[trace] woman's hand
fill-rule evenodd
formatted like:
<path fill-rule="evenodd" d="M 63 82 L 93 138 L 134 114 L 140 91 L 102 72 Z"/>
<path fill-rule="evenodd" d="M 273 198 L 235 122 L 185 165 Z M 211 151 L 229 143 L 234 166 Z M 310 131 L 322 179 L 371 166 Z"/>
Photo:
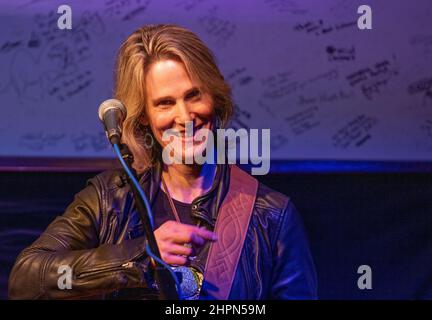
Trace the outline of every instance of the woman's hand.
<path fill-rule="evenodd" d="M 155 230 L 155 237 L 158 245 L 162 260 L 171 265 L 186 265 L 189 261 L 188 257 L 195 256 L 195 248 L 203 246 L 208 241 L 216 241 L 217 238 L 215 233 L 205 229 L 204 227 L 199 227 L 170 220 L 162 224 L 159 228 Z M 186 243 L 190 246 L 185 246 Z"/>

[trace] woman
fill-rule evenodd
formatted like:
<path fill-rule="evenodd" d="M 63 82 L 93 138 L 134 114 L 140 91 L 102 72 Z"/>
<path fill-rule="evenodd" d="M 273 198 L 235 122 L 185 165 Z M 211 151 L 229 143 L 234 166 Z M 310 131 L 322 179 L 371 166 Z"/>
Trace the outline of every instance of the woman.
<path fill-rule="evenodd" d="M 316 299 L 316 279 L 314 267 L 299 217 L 291 201 L 285 196 L 259 183 L 252 193 L 250 211 L 244 215 L 247 222 L 237 227 L 242 239 L 234 240 L 238 232 L 231 228 L 243 209 L 228 210 L 226 203 L 236 203 L 245 194 L 241 181 L 257 181 L 235 167 L 208 161 L 203 164 L 165 163 L 162 156 L 164 147 L 170 144 L 162 137 L 166 130 L 177 130 L 181 135 L 182 147 L 174 150 L 176 157 L 182 160 L 203 152 L 207 140 L 196 141 L 185 134 L 187 124 L 191 124 L 194 130 L 207 129 L 211 132 L 226 125 L 232 113 L 233 106 L 228 85 L 221 74 L 210 51 L 196 35 L 186 29 L 173 25 L 150 25 L 138 29 L 123 43 L 118 56 L 116 75 L 116 98 L 123 102 L 127 109 L 127 117 L 124 122 L 122 141 L 128 145 L 134 156 L 134 167 L 139 174 L 139 181 L 151 204 L 155 223 L 155 236 L 163 260 L 183 273 L 182 288 L 187 299 L 225 298 L 237 299 Z M 87 187 L 77 194 L 63 215 L 55 219 L 35 242 L 20 254 L 10 275 L 9 294 L 11 299 L 110 298 L 155 298 L 158 292 L 153 278 L 152 265 L 145 249 L 146 243 L 141 221 L 133 203 L 131 191 L 122 170 L 111 170 L 100 174 L 89 181 Z M 232 271 L 221 270 L 219 276 L 229 279 L 226 289 L 217 283 L 218 265 L 212 265 L 222 253 L 223 265 Z M 223 244 L 235 243 L 234 252 L 224 258 Z M 219 217 L 223 214 L 234 222 L 223 225 Z M 70 283 L 65 282 L 67 270 L 71 276 Z M 226 295 L 217 294 L 218 290 Z"/>

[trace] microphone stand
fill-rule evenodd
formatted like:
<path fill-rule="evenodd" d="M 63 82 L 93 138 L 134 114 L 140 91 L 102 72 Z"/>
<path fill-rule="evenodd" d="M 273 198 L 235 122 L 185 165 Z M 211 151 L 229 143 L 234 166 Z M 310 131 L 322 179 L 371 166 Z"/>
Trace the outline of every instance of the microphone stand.
<path fill-rule="evenodd" d="M 150 249 L 157 258 L 161 259 L 160 253 L 154 234 L 153 227 L 149 218 L 149 215 L 145 212 L 147 211 L 142 199 L 134 183 L 132 183 L 130 176 L 126 174 L 128 182 L 131 187 L 136 205 L 136 207 L 139 213 L 144 226 L 144 230 Z M 160 293 L 161 300 L 177 300 L 179 299 L 174 280 L 172 277 L 170 272 L 164 267 L 158 264 L 152 259 L 155 263 L 154 272 L 155 270 L 155 280 Z M 133 176 L 138 182 L 136 171 L 133 169 L 132 164 L 134 160 L 131 152 L 126 144 L 120 143 L 118 145 L 123 159 Z"/>

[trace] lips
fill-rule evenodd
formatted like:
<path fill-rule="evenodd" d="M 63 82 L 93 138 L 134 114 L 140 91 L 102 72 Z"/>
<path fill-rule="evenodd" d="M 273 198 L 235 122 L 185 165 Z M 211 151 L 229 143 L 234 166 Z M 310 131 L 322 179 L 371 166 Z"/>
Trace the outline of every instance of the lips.
<path fill-rule="evenodd" d="M 186 137 L 186 130 L 183 130 L 179 131 L 180 135 L 181 138 L 184 139 L 192 138 L 196 133 L 199 130 L 204 127 L 204 124 L 200 124 L 202 125 L 199 125 L 193 128 L 193 136 Z"/>
<path fill-rule="evenodd" d="M 194 127 L 193 131 L 193 135 L 191 136 L 185 137 L 186 131 L 182 131 L 180 132 L 181 136 L 180 137 L 180 141 L 182 141 L 182 143 L 191 143 L 194 145 L 199 145 L 206 141 L 208 139 L 202 140 L 202 138 L 198 139 L 200 140 L 195 140 L 196 133 L 201 129 L 205 127 L 205 124 L 201 124 L 201 125 Z"/>

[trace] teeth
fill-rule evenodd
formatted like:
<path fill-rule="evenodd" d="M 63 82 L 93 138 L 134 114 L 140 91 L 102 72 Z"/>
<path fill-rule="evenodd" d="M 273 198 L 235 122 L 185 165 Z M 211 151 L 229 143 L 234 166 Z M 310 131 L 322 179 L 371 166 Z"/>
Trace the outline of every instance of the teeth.
<path fill-rule="evenodd" d="M 188 138 L 192 138 L 195 135 L 197 131 L 204 127 L 205 126 L 201 125 L 193 129 L 193 135 Z M 181 138 L 186 139 L 189 137 L 186 137 L 186 133 L 184 130 L 183 132 L 179 132 L 180 135 L 178 136 Z"/>

